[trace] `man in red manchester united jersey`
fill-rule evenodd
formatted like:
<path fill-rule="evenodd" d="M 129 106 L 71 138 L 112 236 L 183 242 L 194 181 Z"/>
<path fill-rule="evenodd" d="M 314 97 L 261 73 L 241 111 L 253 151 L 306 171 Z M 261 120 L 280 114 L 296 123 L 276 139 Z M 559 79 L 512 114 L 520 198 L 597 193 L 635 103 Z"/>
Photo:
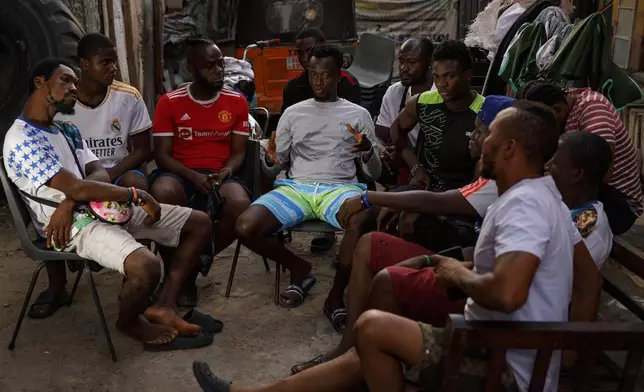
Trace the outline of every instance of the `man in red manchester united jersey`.
<path fill-rule="evenodd" d="M 214 255 L 229 246 L 236 238 L 234 229 L 237 218 L 251 203 L 247 187 L 234 175 L 240 170 L 244 160 L 247 140 L 250 132 L 248 118 L 248 103 L 239 93 L 223 89 L 224 65 L 222 53 L 216 45 L 207 38 L 188 38 L 187 64 L 193 78 L 193 83 L 166 94 L 158 101 L 153 122 L 155 157 L 158 168 L 150 177 L 151 192 L 160 202 L 190 207 L 203 211 L 207 209 L 209 194 L 215 184 L 219 184 L 221 194 L 226 200 L 217 224 L 214 246 L 207 246 L 202 255 L 201 272 L 207 273 Z M 193 276 L 186 281 L 179 299 L 179 305 L 194 306 L 197 300 L 197 289 L 194 283 L 199 271 L 194 271 Z"/>

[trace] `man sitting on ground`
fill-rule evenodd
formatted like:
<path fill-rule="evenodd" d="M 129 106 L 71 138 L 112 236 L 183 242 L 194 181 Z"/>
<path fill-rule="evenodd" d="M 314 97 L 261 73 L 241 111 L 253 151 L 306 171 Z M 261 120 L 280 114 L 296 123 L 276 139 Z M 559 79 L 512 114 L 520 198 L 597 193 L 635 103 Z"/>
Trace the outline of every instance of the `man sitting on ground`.
<path fill-rule="evenodd" d="M 629 230 L 637 219 L 644 211 L 644 199 L 640 177 L 640 167 L 634 146 L 618 113 L 608 99 L 601 94 L 588 88 L 582 89 L 569 89 L 564 91 L 552 84 L 541 81 L 533 81 L 526 84 L 519 94 L 521 98 L 541 102 L 552 107 L 556 114 L 560 126 L 563 132 L 580 131 L 586 131 L 600 136 L 608 142 L 613 152 L 613 164 L 606 178 L 606 183 L 601 186 L 599 192 L 599 200 L 603 203 L 612 230 L 615 235 L 619 235 Z"/>
<path fill-rule="evenodd" d="M 193 271 L 183 287 L 179 302 L 181 306 L 192 307 L 196 305 L 198 293 L 195 281 L 199 272 L 207 274 L 213 261 L 213 257 L 236 240 L 234 229 L 237 218 L 251 204 L 247 187 L 235 175 L 243 165 L 248 137 L 250 132 L 248 118 L 248 103 L 240 94 L 223 88 L 224 62 L 222 54 L 218 47 L 209 39 L 194 37 L 187 40 L 189 48 L 187 55 L 188 68 L 194 80 L 188 85 L 166 94 L 158 102 L 154 118 L 155 159 L 159 169 L 153 172 L 150 179 L 152 195 L 163 203 L 190 207 L 207 212 L 210 196 L 214 186 L 219 186 L 219 191 L 225 200 L 215 230 L 215 244 L 207 244 L 198 267 Z"/>
<path fill-rule="evenodd" d="M 601 281 L 576 228 L 571 224 L 569 211 L 564 204 L 552 178 L 542 177 L 544 165 L 556 148 L 558 136 L 553 113 L 543 105 L 519 101 L 513 107 L 500 113 L 490 127 L 490 136 L 484 141 L 482 176 L 496 180 L 500 197 L 487 213 L 475 251 L 473 264 L 437 255 L 419 257 L 408 262 L 433 268 L 441 286 L 468 298 L 464 311 L 466 320 L 528 321 L 533 322 L 562 322 L 568 320 L 568 307 L 572 297 L 574 309 L 580 303 L 585 311 L 577 315 L 590 321 L 596 313 Z M 333 360 L 266 387 L 250 389 L 237 387 L 215 376 L 205 363 L 195 362 L 192 369 L 203 390 L 211 392 L 291 392 L 310 391 L 313 384 L 318 392 L 358 389 L 366 383 L 371 392 L 401 392 L 405 390 L 405 375 L 410 381 L 419 382 L 420 373 L 430 377 L 422 379 L 423 389 L 434 390 L 438 388 L 439 362 L 442 356 L 444 330 L 440 328 L 371 309 L 356 321 L 356 348 Z M 508 367 L 503 377 L 504 390 L 528 390 L 536 353 L 532 351 L 510 350 L 506 356 Z M 469 390 L 483 388 L 487 371 L 487 360 L 465 353 L 462 359 L 464 372 L 459 380 L 459 390 Z M 551 359 L 544 391 L 557 391 L 560 355 L 556 352 Z M 589 289 L 583 298 L 572 296 L 573 282 Z M 579 269 L 594 272 L 594 278 L 586 281 L 577 281 Z M 577 257 L 578 249 L 585 252 L 584 257 Z M 573 247 L 575 258 L 573 270 Z"/>
<path fill-rule="evenodd" d="M 297 59 L 300 65 L 304 71 L 297 77 L 289 81 L 283 89 L 283 102 L 281 110 L 282 116 L 286 109 L 295 104 L 315 97 L 313 89 L 310 83 L 308 74 L 310 51 L 316 45 L 321 45 L 325 43 L 325 37 L 322 31 L 316 28 L 305 28 L 297 34 L 295 43 Z M 361 100 L 361 91 L 360 86 L 356 78 L 345 70 L 341 70 L 340 77 L 338 83 L 338 97 L 347 100 L 360 106 Z M 318 252 L 329 250 L 335 244 L 335 235 L 331 233 L 317 235 L 311 242 L 311 251 Z"/>
<path fill-rule="evenodd" d="M 81 76 L 77 93 L 78 99 L 74 107 L 75 111 L 73 115 L 58 113 L 54 120 L 69 121 L 79 128 L 81 135 L 108 173 L 112 182 L 117 185 L 147 190 L 147 181 L 141 168 L 151 158 L 150 131 L 152 124 L 145 103 L 135 88 L 114 80 L 116 74 L 118 57 L 114 43 L 103 34 L 93 33 L 85 36 L 80 40 L 77 51 L 81 69 Z M 51 316 L 64 303 L 67 296 L 65 288 L 66 284 L 65 263 L 51 262 L 46 265 L 49 278 L 49 287 L 39 295 L 28 314 L 32 318 L 43 318 Z M 132 151 L 127 151 L 130 144 Z"/>
<path fill-rule="evenodd" d="M 57 113 L 73 114 L 78 80 L 73 70 L 60 59 L 45 59 L 36 65 L 30 78 L 30 96 L 21 115 L 7 132 L 3 148 L 4 163 L 9 177 L 19 189 L 29 208 L 35 228 L 40 235 L 46 234 L 48 246 L 76 253 L 81 257 L 124 274 L 125 279 L 120 295 L 120 310 L 116 328 L 144 343 L 145 349 L 158 350 L 198 347 L 212 343 L 212 336 L 201 334 L 201 327 L 190 323 L 177 315 L 175 308 L 179 288 L 197 262 L 198 256 L 210 235 L 211 223 L 205 214 L 182 207 L 160 204 L 144 190 L 113 185 L 107 171 L 82 139 L 78 130 L 72 123 L 52 121 Z M 126 226 L 105 223 L 80 212 L 77 206 L 91 201 L 132 202 L 135 206 Z M 161 260 L 136 239 L 147 239 L 176 249 L 173 259 L 163 260 L 170 267 L 166 285 L 157 302 L 148 308 L 149 297 L 158 284 L 161 274 Z M 179 339 L 177 334 L 200 336 Z"/>
<path fill-rule="evenodd" d="M 309 80 L 316 97 L 299 103 L 287 109 L 280 119 L 274 140 L 269 143 L 264 162 L 266 169 L 276 175 L 282 168 L 282 164 L 289 163 L 288 179 L 275 181 L 275 189 L 254 202 L 237 220 L 237 232 L 245 246 L 259 254 L 285 266 L 291 273 L 291 284 L 280 297 L 282 307 L 297 307 L 302 303 L 316 281 L 314 277 L 309 276 L 311 265 L 285 248 L 271 235 L 279 230 L 295 226 L 307 220 L 320 219 L 339 229 L 336 214 L 342 202 L 348 198 L 359 194 L 366 189 L 365 185 L 357 183 L 355 158 L 359 158 L 367 175 L 378 178 L 381 168 L 378 154 L 374 154 L 373 146 L 377 143 L 371 118 L 367 110 L 338 97 L 337 91 L 343 55 L 337 48 L 323 45 L 311 49 L 308 68 Z M 351 257 L 352 248 L 344 246 L 344 239 L 340 249 L 340 258 Z M 355 230 L 344 233 L 356 241 L 362 233 Z"/>
<path fill-rule="evenodd" d="M 384 143 L 389 144 L 391 140 L 390 128 L 404 107 L 407 100 L 416 95 L 429 91 L 436 90 L 431 72 L 432 58 L 434 49 L 431 39 L 425 36 L 416 38 L 411 38 L 403 43 L 400 49 L 398 58 L 400 81 L 390 86 L 385 93 L 376 122 L 376 134 Z M 379 181 L 383 182 L 385 175 L 397 176 L 396 181 L 398 185 L 406 185 L 409 180 L 408 169 L 404 169 L 400 163 L 405 164 L 394 159 L 383 169 L 383 175 Z M 418 124 L 409 132 L 410 144 L 415 148 L 419 132 Z M 387 151 L 387 155 L 395 154 L 395 147 L 391 146 Z M 387 173 L 388 169 L 392 173 Z"/>

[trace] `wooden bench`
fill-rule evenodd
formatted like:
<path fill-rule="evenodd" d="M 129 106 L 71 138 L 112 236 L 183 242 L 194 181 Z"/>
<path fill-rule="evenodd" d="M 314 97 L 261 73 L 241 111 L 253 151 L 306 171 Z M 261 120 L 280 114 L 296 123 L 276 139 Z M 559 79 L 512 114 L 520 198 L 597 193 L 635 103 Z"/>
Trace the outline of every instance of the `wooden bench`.
<path fill-rule="evenodd" d="M 560 350 L 574 350 L 580 353 L 572 387 L 576 391 L 595 391 L 599 385 L 592 376 L 596 374 L 595 366 L 603 351 L 627 351 L 628 355 L 617 390 L 609 384 L 605 390 L 625 392 L 634 390 L 638 372 L 644 358 L 644 323 L 615 323 L 593 322 L 548 323 L 499 322 L 489 321 L 466 322 L 462 315 L 451 315 L 446 328 L 443 367 L 442 392 L 456 392 L 459 378 L 460 364 L 464 350 L 469 349 L 484 348 L 489 350 L 490 356 L 485 384 L 485 392 L 501 391 L 501 376 L 505 368 L 505 354 L 508 349 L 526 349 L 537 350 L 529 392 L 543 391 L 548 368 L 553 351 Z M 570 385 L 560 384 L 560 390 L 570 390 Z"/>
<path fill-rule="evenodd" d="M 548 368 L 553 351 L 562 350 L 573 350 L 579 352 L 578 362 L 573 371 L 561 370 L 559 391 L 635 391 L 637 379 L 644 357 L 644 309 L 625 293 L 613 282 L 604 276 L 604 291 L 615 299 L 638 318 L 639 322 L 625 323 L 603 322 L 537 323 L 481 321 L 467 323 L 462 315 L 451 315 L 446 328 L 445 352 L 443 357 L 442 392 L 456 392 L 461 359 L 465 348 L 484 348 L 490 350 L 490 357 L 485 385 L 485 392 L 501 391 L 501 376 L 505 368 L 505 352 L 510 349 L 530 349 L 537 350 L 529 392 L 543 391 Z M 613 260 L 644 280 L 644 252 L 616 236 L 611 254 Z M 626 361 L 623 367 L 607 355 L 607 351 L 627 352 Z"/>

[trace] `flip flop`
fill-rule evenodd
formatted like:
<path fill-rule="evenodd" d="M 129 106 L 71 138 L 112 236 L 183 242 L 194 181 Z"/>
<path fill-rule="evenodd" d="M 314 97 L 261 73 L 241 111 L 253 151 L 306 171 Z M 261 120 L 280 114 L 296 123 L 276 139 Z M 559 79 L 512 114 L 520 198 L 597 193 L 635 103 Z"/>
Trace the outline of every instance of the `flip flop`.
<path fill-rule="evenodd" d="M 38 296 L 34 303 L 32 304 L 28 313 L 28 316 L 33 319 L 43 319 L 52 316 L 58 309 L 67 304 L 69 297 L 67 291 L 57 294 L 52 292 L 42 291 Z M 39 307 L 43 311 L 38 311 Z"/>
<path fill-rule="evenodd" d="M 291 372 L 293 376 L 294 375 L 297 374 L 314 367 L 323 363 L 327 362 L 328 360 L 325 355 L 320 355 L 306 362 L 296 365 L 291 368 Z"/>
<path fill-rule="evenodd" d="M 214 375 L 214 374 L 206 363 L 198 361 L 193 361 L 193 373 L 199 385 L 204 392 L 230 392 L 230 388 L 231 382 L 223 380 Z"/>
<path fill-rule="evenodd" d="M 332 311 L 327 308 L 326 303 L 323 309 L 324 314 L 331 323 L 335 331 L 341 334 L 343 333 L 346 327 L 346 322 L 348 311 L 346 308 L 338 308 Z"/>
<path fill-rule="evenodd" d="M 183 317 L 183 320 L 191 324 L 197 325 L 201 327 L 202 332 L 208 334 L 215 334 L 220 332 L 223 330 L 224 324 L 222 321 L 216 319 L 209 315 L 200 312 L 194 309 L 190 309 Z"/>
<path fill-rule="evenodd" d="M 285 308 L 295 308 L 301 305 L 304 301 L 308 295 L 310 291 L 315 285 L 317 281 L 315 277 L 309 276 L 305 278 L 301 286 L 296 285 L 292 284 L 288 286 L 286 290 L 280 295 L 280 305 Z"/>
<path fill-rule="evenodd" d="M 212 344 L 215 335 L 204 333 L 203 332 L 193 336 L 178 336 L 173 340 L 164 344 L 156 344 L 144 343 L 143 347 L 145 351 L 156 352 L 193 349 L 201 348 Z"/>

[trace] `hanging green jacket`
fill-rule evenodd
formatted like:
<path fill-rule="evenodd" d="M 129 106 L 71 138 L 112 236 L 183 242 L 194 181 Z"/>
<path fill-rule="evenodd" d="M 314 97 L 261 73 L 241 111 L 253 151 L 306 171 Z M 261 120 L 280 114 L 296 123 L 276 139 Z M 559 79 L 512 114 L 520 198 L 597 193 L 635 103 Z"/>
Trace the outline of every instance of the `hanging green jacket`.
<path fill-rule="evenodd" d="M 607 97 L 618 111 L 628 104 L 642 98 L 642 92 L 637 84 L 627 74 L 612 61 L 611 44 L 610 34 L 602 14 L 594 13 L 577 24 L 560 47 L 546 70 L 547 78 L 556 81 L 582 81 L 585 85 Z"/>
<path fill-rule="evenodd" d="M 499 70 L 499 75 L 512 89 L 515 94 L 527 82 L 536 78 L 539 72 L 536 60 L 537 51 L 547 42 L 547 35 L 545 25 L 540 22 L 526 24 L 518 31 L 517 36 L 506 52 Z"/>

